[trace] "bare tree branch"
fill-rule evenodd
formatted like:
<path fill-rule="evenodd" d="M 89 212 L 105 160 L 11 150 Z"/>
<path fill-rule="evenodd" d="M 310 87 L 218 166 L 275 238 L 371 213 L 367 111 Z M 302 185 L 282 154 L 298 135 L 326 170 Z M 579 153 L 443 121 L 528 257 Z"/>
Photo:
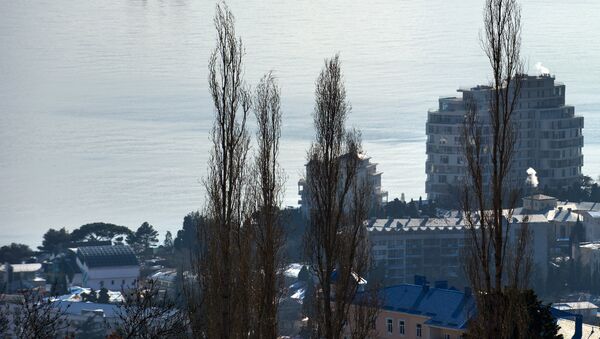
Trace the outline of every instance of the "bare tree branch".
<path fill-rule="evenodd" d="M 174 300 L 169 299 L 165 291 L 160 290 L 155 280 L 148 280 L 143 284 L 139 284 L 134 288 L 123 292 L 125 300 L 117 312 L 118 322 L 117 333 L 123 338 L 183 338 L 187 337 L 189 326 L 188 316 L 185 311 L 179 308 L 176 304 Z"/>

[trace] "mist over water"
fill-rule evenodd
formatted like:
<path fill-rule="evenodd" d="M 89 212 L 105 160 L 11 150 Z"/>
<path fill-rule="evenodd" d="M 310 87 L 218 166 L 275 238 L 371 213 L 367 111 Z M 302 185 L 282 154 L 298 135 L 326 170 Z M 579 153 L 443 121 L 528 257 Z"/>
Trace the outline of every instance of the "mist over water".
<path fill-rule="evenodd" d="M 37 246 L 48 227 L 72 229 L 88 222 L 101 221 L 136 227 L 146 220 L 162 232 L 179 229 L 184 215 L 203 206 L 201 179 L 205 174 L 213 112 L 207 86 L 207 61 L 214 44 L 213 1 L 146 1 L 74 2 L 61 0 L 24 2 L 0 0 L 0 245 L 15 241 Z M 353 107 L 348 124 L 362 130 L 365 150 L 383 173 L 383 185 L 393 199 L 404 192 L 408 198 L 424 197 L 425 125 L 427 109 L 437 106 L 438 96 L 453 95 L 458 87 L 488 82 L 489 70 L 478 40 L 483 5 L 479 0 L 451 1 L 270 1 L 248 0 L 228 2 L 237 19 L 237 31 L 246 44 L 246 80 L 253 86 L 266 71 L 273 70 L 281 85 L 284 118 L 281 161 L 288 175 L 285 205 L 297 205 L 297 184 L 311 138 L 314 82 L 325 59 L 340 51 L 349 99 Z M 523 1 L 523 51 L 531 74 L 539 61 L 567 86 L 567 100 L 585 120 L 584 173 L 596 178 L 600 173 L 600 48 L 598 43 L 600 1 L 529 1 Z"/>

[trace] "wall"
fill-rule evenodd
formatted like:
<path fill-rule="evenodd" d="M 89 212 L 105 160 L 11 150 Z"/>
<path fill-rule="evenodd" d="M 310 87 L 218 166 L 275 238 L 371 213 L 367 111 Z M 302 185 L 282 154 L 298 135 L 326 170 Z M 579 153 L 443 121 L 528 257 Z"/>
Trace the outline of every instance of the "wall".
<path fill-rule="evenodd" d="M 429 319 L 429 317 L 410 314 L 406 313 L 383 310 L 379 313 L 376 322 L 376 338 L 385 339 L 442 339 L 446 339 L 445 335 L 449 335 L 449 339 L 460 339 L 464 331 L 444 328 L 432 327 L 424 323 Z M 392 319 L 393 329 L 393 333 L 388 333 L 387 326 L 387 320 Z M 402 335 L 399 330 L 399 325 L 400 321 L 404 321 L 405 332 Z M 421 337 L 417 337 L 417 326 L 419 323 L 422 327 Z"/>

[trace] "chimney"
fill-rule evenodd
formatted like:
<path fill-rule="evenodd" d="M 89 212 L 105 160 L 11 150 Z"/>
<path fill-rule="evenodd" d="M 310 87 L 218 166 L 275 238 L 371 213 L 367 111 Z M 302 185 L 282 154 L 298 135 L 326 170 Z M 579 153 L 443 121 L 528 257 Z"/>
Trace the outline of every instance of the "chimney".
<path fill-rule="evenodd" d="M 448 289 L 448 281 L 446 280 L 438 280 L 440 281 L 435 281 L 434 286 L 436 287 L 434 288 L 444 289 Z"/>
<path fill-rule="evenodd" d="M 572 338 L 575 339 L 581 339 L 582 337 L 582 315 L 578 314 L 576 314 L 575 317 L 575 332 Z"/>
<path fill-rule="evenodd" d="M 414 284 L 417 285 L 421 286 L 425 286 L 427 285 L 427 281 L 425 276 L 419 275 L 414 275 Z"/>

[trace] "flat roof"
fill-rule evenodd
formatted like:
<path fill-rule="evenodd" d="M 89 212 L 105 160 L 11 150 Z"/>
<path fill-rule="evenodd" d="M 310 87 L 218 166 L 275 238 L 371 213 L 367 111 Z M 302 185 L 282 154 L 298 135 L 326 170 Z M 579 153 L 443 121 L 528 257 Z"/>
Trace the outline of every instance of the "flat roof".
<path fill-rule="evenodd" d="M 9 264 L 12 266 L 14 274 L 15 273 L 31 273 L 39 271 L 42 267 L 42 263 L 28 263 L 26 264 Z M 6 269 L 5 265 L 1 265 L 0 267 L 0 271 L 6 271 Z"/>

